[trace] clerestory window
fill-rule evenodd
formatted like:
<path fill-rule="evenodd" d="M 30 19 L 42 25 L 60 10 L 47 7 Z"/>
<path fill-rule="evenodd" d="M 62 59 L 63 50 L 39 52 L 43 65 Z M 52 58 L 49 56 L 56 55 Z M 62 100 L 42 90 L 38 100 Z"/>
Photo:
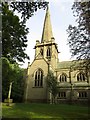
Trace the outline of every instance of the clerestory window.
<path fill-rule="evenodd" d="M 67 78 L 66 74 L 62 74 L 61 76 L 60 74 L 60 82 L 67 82 Z"/>
<path fill-rule="evenodd" d="M 83 73 L 79 73 L 77 76 L 77 81 L 85 81 L 85 74 Z"/>
<path fill-rule="evenodd" d="M 42 87 L 43 85 L 43 71 L 40 69 L 38 69 L 35 73 L 35 87 Z"/>

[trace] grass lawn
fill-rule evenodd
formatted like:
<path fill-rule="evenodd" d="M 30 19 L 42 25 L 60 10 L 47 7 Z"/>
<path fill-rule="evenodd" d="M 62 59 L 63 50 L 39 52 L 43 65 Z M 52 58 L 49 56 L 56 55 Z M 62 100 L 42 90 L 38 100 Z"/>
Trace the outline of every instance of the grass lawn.
<path fill-rule="evenodd" d="M 2 104 L 2 114 L 3 118 L 21 118 L 38 119 L 38 120 L 41 119 L 46 118 L 47 120 L 51 119 L 56 120 L 88 120 L 88 107 L 75 105 L 59 104 L 53 105 L 49 104 L 29 103 L 31 104 L 27 103 L 29 104 L 21 103 L 13 103 L 13 105 L 11 106 L 7 106 L 4 104 Z"/>

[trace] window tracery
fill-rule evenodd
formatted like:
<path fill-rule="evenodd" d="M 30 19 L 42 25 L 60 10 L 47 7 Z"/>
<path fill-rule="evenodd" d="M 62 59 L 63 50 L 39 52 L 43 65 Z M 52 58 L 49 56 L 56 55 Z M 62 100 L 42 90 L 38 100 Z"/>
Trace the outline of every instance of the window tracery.
<path fill-rule="evenodd" d="M 35 87 L 42 87 L 43 85 L 43 71 L 40 69 L 38 69 L 35 73 Z"/>

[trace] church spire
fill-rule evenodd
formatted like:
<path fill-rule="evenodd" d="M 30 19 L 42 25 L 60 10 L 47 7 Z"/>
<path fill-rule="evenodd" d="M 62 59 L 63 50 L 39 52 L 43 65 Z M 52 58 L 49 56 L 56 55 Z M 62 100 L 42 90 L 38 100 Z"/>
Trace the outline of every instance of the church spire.
<path fill-rule="evenodd" d="M 49 9 L 48 5 L 47 8 L 44 22 L 43 30 L 41 42 L 45 42 L 43 41 L 48 42 L 53 40 L 54 39 L 51 40 L 51 38 L 53 38 L 52 28 L 51 23 Z"/>

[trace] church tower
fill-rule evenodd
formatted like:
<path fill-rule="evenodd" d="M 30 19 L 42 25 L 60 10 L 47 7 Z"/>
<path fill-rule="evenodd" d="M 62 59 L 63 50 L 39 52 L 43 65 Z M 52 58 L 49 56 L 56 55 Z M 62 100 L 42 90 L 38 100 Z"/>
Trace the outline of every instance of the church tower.
<path fill-rule="evenodd" d="M 44 23 L 42 35 L 41 41 L 37 40 L 36 39 L 36 44 L 34 48 L 35 48 L 35 57 L 32 63 L 28 65 L 27 72 L 27 78 L 25 98 L 26 101 L 35 102 L 46 102 L 48 99 L 47 85 L 46 84 L 45 77 L 47 76 L 48 72 L 49 68 L 50 69 L 54 72 L 56 67 L 57 67 L 58 57 L 58 51 L 57 44 L 55 42 L 55 38 L 54 40 L 52 29 L 50 17 L 49 9 L 47 6 L 46 13 Z"/>
<path fill-rule="evenodd" d="M 53 36 L 52 27 L 50 17 L 49 7 L 47 7 L 45 18 L 44 22 L 42 36 L 41 41 L 40 43 L 38 39 L 36 42 L 35 49 L 35 59 L 40 59 L 38 58 L 42 59 L 41 58 L 46 60 L 51 66 L 53 70 L 57 67 L 58 57 L 58 52 L 59 54 L 58 50 L 57 45 L 55 42 L 55 38 Z"/>

